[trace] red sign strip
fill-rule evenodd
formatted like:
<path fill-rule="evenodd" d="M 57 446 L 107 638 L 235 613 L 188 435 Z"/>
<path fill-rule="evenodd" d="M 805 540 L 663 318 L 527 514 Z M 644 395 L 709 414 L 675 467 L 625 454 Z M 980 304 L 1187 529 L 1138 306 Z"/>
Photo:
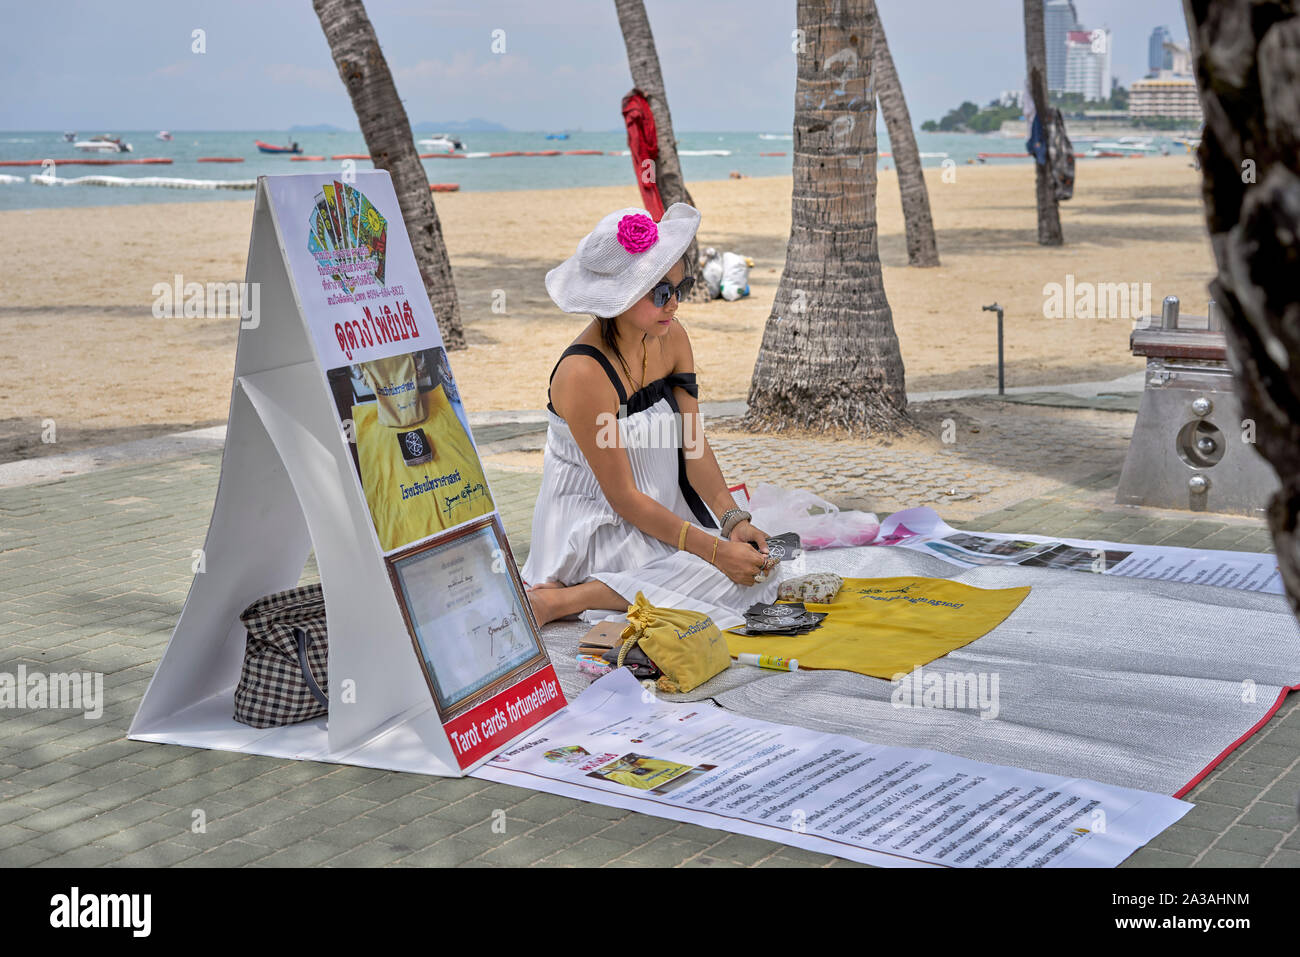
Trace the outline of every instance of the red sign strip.
<path fill-rule="evenodd" d="M 493 754 L 543 719 L 563 708 L 567 703 L 551 664 L 543 669 L 483 702 L 464 714 L 443 725 L 462 770 L 482 757 Z"/>

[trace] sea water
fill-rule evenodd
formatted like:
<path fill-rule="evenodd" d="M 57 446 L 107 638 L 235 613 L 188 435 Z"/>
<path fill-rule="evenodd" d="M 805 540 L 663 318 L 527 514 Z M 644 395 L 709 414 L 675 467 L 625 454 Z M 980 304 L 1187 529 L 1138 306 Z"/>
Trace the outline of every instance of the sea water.
<path fill-rule="evenodd" d="M 81 153 L 63 138 L 62 131 L 0 132 L 0 160 L 171 158 L 167 165 L 58 166 L 55 175 L 61 179 L 101 175 L 132 178 L 159 177 L 226 181 L 255 179 L 260 175 L 333 171 L 342 176 L 345 161 L 330 159 L 337 154 L 367 154 L 360 132 L 207 132 L 173 131 L 173 141 L 157 141 L 154 131 L 114 131 L 89 129 L 78 132 L 78 140 L 106 131 L 133 145 L 132 153 Z M 625 131 L 572 132 L 566 140 L 548 140 L 545 132 L 470 132 L 450 134 L 464 143 L 468 153 L 558 150 L 600 150 L 602 155 L 428 159 L 422 160 L 430 183 L 457 183 L 461 191 L 544 189 L 630 184 L 635 181 L 630 155 L 610 155 L 628 150 Z M 743 132 L 677 132 L 682 169 L 688 182 L 725 179 L 734 171 L 750 177 L 788 176 L 791 171 L 793 144 L 789 130 Z M 30 183 L 29 176 L 42 173 L 41 167 L 0 167 L 0 174 L 22 177 L 19 183 L 0 182 L 0 209 L 229 200 L 252 195 L 251 191 L 175 189 L 162 187 L 44 186 Z M 961 167 L 981 152 L 1021 152 L 1024 142 L 993 135 L 918 132 L 916 139 L 926 167 L 940 167 L 946 159 Z M 289 155 L 261 154 L 254 141 L 283 145 L 297 140 L 306 155 L 326 156 L 322 162 L 293 161 Z M 198 157 L 243 157 L 242 163 L 199 163 Z M 883 153 L 891 151 L 881 123 L 878 150 Z M 372 169 L 370 160 L 357 160 L 356 170 Z M 891 157 L 880 157 L 878 167 L 893 167 Z M 727 155 L 708 155 L 709 151 L 727 151 Z M 1029 162 L 1015 159 L 988 162 Z"/>

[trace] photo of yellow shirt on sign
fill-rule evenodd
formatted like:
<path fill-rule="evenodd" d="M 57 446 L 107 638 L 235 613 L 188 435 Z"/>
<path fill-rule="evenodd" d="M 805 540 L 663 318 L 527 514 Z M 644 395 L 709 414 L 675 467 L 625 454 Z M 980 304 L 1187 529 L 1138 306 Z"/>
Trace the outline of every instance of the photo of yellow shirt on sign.
<path fill-rule="evenodd" d="M 356 460 L 363 489 L 383 552 L 388 552 L 491 512 L 495 508 L 474 446 L 436 370 L 438 365 L 423 354 L 408 354 L 361 363 L 346 370 L 348 391 L 354 402 L 348 406 L 356 443 Z M 345 384 L 343 378 L 331 376 L 336 390 Z"/>

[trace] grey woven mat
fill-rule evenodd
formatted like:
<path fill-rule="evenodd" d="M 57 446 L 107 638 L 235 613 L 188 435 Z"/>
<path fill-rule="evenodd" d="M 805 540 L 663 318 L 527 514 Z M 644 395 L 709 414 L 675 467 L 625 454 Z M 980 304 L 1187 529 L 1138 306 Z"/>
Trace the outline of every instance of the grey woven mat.
<path fill-rule="evenodd" d="M 1269 712 L 1285 686 L 1300 684 L 1300 630 L 1283 597 L 1213 587 L 1015 566 L 986 566 L 963 570 L 933 557 L 899 548 L 864 547 L 807 552 L 807 569 L 863 578 L 914 575 L 945 578 L 979 587 L 1031 586 L 1032 591 L 1017 610 L 989 634 L 923 667 L 924 672 L 984 675 L 988 691 L 997 675 L 996 717 L 982 717 L 977 708 L 895 707 L 892 682 L 841 671 L 772 672 L 736 664 L 689 694 L 663 697 L 682 701 L 709 699 L 744 715 L 844 735 L 879 744 L 930 748 L 978 760 L 1174 794 Z M 572 699 L 590 683 L 575 667 L 576 647 L 589 622 L 550 623 L 542 631 L 565 693 Z"/>

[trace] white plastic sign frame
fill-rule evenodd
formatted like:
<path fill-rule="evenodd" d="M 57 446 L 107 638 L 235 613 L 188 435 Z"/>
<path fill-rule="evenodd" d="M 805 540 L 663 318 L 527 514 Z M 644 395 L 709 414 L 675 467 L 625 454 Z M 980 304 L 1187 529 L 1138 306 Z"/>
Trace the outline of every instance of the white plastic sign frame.
<path fill-rule="evenodd" d="M 337 331 L 363 311 L 361 304 L 332 295 L 304 241 L 318 192 L 338 178 L 327 173 L 258 178 L 246 281 L 260 285 L 260 313 L 241 324 L 221 476 L 201 562 L 175 629 L 127 734 L 132 739 L 451 776 L 465 775 L 567 704 L 548 658 L 479 704 L 442 724 L 396 594 L 326 374 L 330 368 L 443 346 L 387 171 L 351 172 L 347 180 L 388 222 L 381 293 L 400 287 L 405 294 L 371 299 L 406 312 L 407 319 L 358 348 Z M 233 697 L 244 655 L 243 609 L 263 595 L 295 586 L 313 549 L 324 593 L 329 638 L 328 718 L 260 730 L 233 720 Z M 496 507 L 487 513 L 504 539 Z M 416 543 L 406 543 L 386 555 L 391 560 Z M 420 540 L 427 543 L 454 532 L 450 528 Z M 522 588 L 512 567 L 512 588 Z"/>

